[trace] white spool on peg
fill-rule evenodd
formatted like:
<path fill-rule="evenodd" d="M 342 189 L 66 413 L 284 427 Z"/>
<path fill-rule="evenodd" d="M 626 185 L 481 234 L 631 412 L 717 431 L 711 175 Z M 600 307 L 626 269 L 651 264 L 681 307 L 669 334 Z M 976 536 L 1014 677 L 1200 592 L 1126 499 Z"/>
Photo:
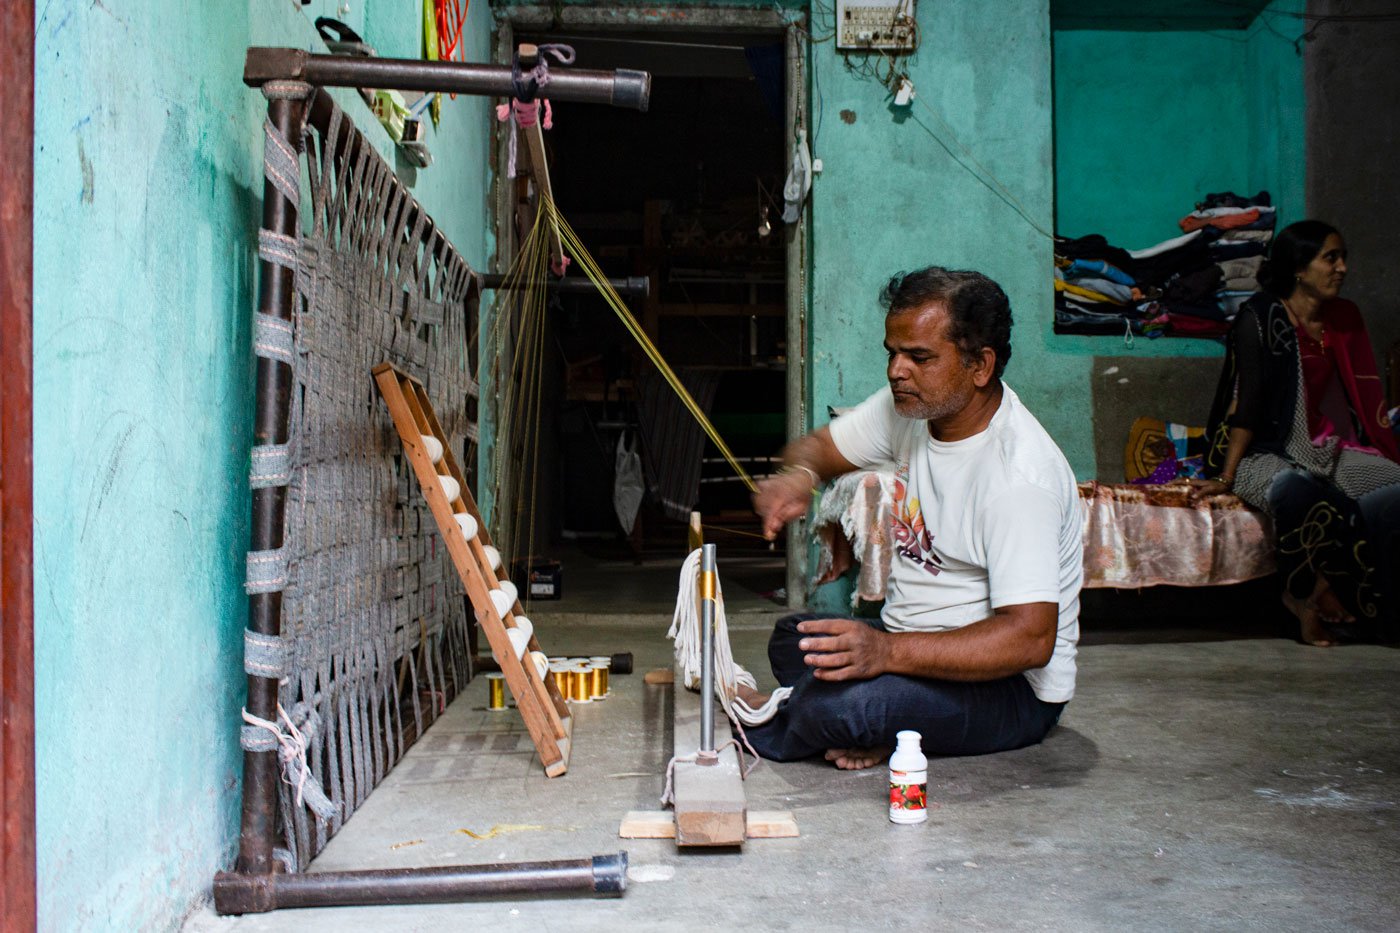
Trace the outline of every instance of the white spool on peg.
<path fill-rule="evenodd" d="M 431 462 L 435 465 L 440 462 L 444 454 L 444 450 L 442 442 L 432 435 L 421 435 L 423 445 L 429 457 Z"/>
<path fill-rule="evenodd" d="M 511 629 L 506 632 L 518 659 L 523 657 L 528 647 L 529 635 L 519 629 Z"/>
<path fill-rule="evenodd" d="M 499 615 L 504 618 L 510 610 L 515 601 L 511 595 L 500 589 L 494 589 L 490 591 L 490 598 L 493 605 Z"/>
<path fill-rule="evenodd" d="M 491 545 L 484 545 L 483 551 L 493 571 L 498 571 L 502 564 L 501 556 L 499 550 Z"/>
<path fill-rule="evenodd" d="M 529 635 L 533 635 L 533 623 L 529 618 L 523 615 L 514 616 L 515 628 L 525 631 Z"/>
<path fill-rule="evenodd" d="M 477 521 L 474 516 L 466 512 L 459 512 L 454 514 L 454 518 L 460 527 L 465 538 L 469 541 L 475 538 L 479 530 Z"/>
<path fill-rule="evenodd" d="M 509 595 L 510 604 L 512 605 L 518 600 L 518 590 L 514 583 L 509 580 L 500 580 L 498 584 L 499 589 Z"/>
<path fill-rule="evenodd" d="M 460 486 L 454 478 L 448 475 L 439 475 L 439 480 L 445 495 L 450 503 L 455 502 L 460 496 Z"/>
<path fill-rule="evenodd" d="M 547 658 L 542 651 L 531 651 L 530 658 L 534 664 L 541 680 L 546 680 L 549 670 L 549 663 Z"/>

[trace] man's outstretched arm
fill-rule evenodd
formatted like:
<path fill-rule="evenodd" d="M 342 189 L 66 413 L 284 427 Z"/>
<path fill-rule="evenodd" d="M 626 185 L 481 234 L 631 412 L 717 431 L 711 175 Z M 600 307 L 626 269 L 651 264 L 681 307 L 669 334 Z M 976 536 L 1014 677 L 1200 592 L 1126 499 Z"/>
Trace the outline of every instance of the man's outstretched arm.
<path fill-rule="evenodd" d="M 764 536 L 771 540 L 789 522 L 807 513 L 815 485 L 858 468 L 840 453 L 831 437 L 829 428 L 825 426 L 790 443 L 782 450 L 781 457 L 784 469 L 760 482 L 753 497 L 754 509 L 762 519 Z"/>
<path fill-rule="evenodd" d="M 856 621 L 841 619 L 820 619 L 801 622 L 797 628 L 805 637 L 798 643 L 817 679 L 836 681 L 868 679 L 886 673 L 959 681 L 982 681 L 998 679 L 1047 665 L 1053 653 L 1058 625 L 1058 605 L 1051 602 L 1037 602 L 1000 607 L 987 619 L 947 632 L 883 632 Z"/>

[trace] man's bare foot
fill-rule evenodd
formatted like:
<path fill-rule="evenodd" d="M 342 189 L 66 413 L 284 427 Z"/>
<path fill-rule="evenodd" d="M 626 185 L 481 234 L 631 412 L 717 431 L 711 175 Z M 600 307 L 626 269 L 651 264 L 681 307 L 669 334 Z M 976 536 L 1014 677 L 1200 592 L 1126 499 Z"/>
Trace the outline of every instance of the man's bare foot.
<path fill-rule="evenodd" d="M 837 768 L 845 770 L 859 770 L 869 768 L 877 765 L 888 759 L 892 749 L 886 745 L 867 749 L 854 748 L 846 749 L 830 749 L 825 754 L 826 760 L 831 761 Z"/>
<path fill-rule="evenodd" d="M 736 687 L 736 696 L 743 701 L 753 710 L 758 710 L 769 701 L 770 694 L 763 693 L 740 682 Z"/>
<path fill-rule="evenodd" d="M 1285 607 L 1300 620 L 1300 639 L 1307 644 L 1320 647 L 1332 647 L 1335 643 L 1322 618 L 1319 609 L 1311 600 L 1301 600 L 1285 592 L 1283 599 Z"/>

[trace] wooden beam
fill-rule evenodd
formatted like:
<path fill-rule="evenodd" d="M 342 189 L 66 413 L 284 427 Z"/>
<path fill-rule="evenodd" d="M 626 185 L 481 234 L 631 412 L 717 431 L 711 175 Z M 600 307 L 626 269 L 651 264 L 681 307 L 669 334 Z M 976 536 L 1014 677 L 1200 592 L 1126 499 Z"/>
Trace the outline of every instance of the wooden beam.
<path fill-rule="evenodd" d="M 373 368 L 373 375 L 394 424 L 445 545 L 485 633 L 548 776 L 555 777 L 566 772 L 570 755 L 573 720 L 551 677 L 541 677 L 532 663 L 519 657 L 507 634 L 520 607 L 518 602 L 500 614 L 488 596 L 496 576 L 483 550 L 490 541 L 490 536 L 421 383 L 399 372 L 392 364 L 383 363 Z M 477 519 L 478 533 L 468 541 L 455 521 L 455 502 L 449 502 L 439 479 L 444 475 L 452 477 L 458 485 L 463 510 Z M 435 435 L 445 452 L 438 465 L 433 463 L 423 442 L 424 435 Z M 538 640 L 532 636 L 527 647 L 539 650 Z"/>
<path fill-rule="evenodd" d="M 737 749 L 731 744 L 719 751 L 717 762 L 704 765 L 693 760 L 700 744 L 700 724 L 702 703 L 716 703 L 713 696 L 705 697 L 684 688 L 683 672 L 678 669 L 675 674 L 673 752 L 676 758 L 672 780 L 677 845 L 683 847 L 741 846 L 747 835 L 747 811 L 742 771 Z M 716 745 L 723 745 L 727 738 L 727 730 L 716 729 Z M 726 727 L 729 722 L 721 710 L 716 721 Z"/>
<path fill-rule="evenodd" d="M 542 132 L 543 108 L 541 104 L 540 113 L 531 125 L 519 127 L 525 140 L 531 163 L 531 173 L 542 199 L 553 201 L 552 189 Z M 557 223 L 549 221 L 550 253 L 555 273 L 562 276 L 564 268 L 564 258 Z M 536 45 L 521 43 L 517 49 L 521 68 L 533 68 L 538 60 L 538 50 Z M 542 203 L 537 205 L 537 210 L 543 209 Z"/>

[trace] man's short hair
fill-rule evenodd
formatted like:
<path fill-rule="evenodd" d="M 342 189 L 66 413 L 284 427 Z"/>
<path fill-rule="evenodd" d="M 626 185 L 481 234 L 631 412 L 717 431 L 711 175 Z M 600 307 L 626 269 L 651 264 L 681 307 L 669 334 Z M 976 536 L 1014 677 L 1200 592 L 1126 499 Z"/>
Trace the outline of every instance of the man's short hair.
<path fill-rule="evenodd" d="M 949 315 L 949 338 L 957 347 L 965 365 L 971 366 L 977 361 L 984 347 L 990 347 L 995 353 L 994 377 L 1001 377 L 1011 356 L 1010 336 L 1013 320 L 1007 296 L 998 284 L 979 272 L 931 266 L 914 272 L 899 273 L 892 277 L 882 290 L 880 299 L 888 315 L 915 310 L 934 302 L 945 304 Z"/>

